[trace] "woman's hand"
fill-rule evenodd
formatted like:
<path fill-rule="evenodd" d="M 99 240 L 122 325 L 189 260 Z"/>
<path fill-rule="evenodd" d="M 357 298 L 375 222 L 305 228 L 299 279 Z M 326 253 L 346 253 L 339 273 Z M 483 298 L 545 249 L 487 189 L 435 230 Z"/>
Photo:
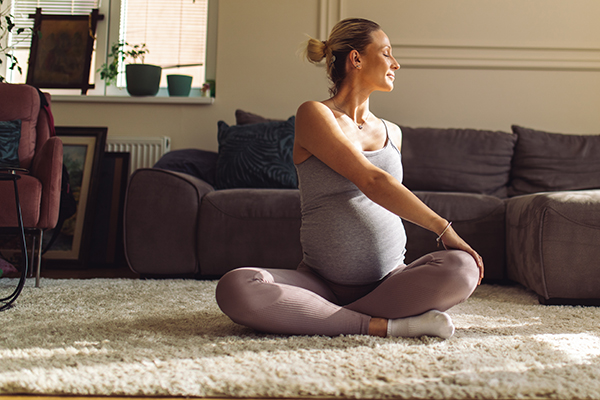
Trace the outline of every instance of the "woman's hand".
<path fill-rule="evenodd" d="M 470 254 L 474 258 L 479 269 L 479 278 L 478 285 L 480 284 L 484 274 L 484 266 L 482 257 L 463 240 L 454 230 L 451 225 L 442 236 L 441 241 L 446 249 L 453 249 L 462 250 Z"/>

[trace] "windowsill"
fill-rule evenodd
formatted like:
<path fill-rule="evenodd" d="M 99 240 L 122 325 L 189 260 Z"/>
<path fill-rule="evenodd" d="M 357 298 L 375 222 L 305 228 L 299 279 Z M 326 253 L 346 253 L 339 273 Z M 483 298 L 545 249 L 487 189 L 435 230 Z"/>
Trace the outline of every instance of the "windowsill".
<path fill-rule="evenodd" d="M 214 103 L 214 98 L 210 97 L 190 96 L 191 97 L 167 96 L 154 96 L 140 97 L 125 95 L 104 96 L 98 95 L 74 95 L 52 94 L 52 102 L 70 102 L 93 103 L 124 103 L 147 104 L 177 104 L 200 105 L 208 105 Z"/>

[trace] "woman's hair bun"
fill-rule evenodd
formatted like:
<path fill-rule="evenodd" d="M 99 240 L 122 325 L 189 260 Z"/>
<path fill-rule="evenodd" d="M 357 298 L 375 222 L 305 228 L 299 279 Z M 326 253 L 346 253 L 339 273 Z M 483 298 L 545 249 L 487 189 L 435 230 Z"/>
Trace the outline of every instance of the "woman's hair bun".
<path fill-rule="evenodd" d="M 326 42 L 320 41 L 311 37 L 308 41 L 306 49 L 306 56 L 308 60 L 314 63 L 318 63 L 326 57 L 326 48 L 327 50 Z"/>

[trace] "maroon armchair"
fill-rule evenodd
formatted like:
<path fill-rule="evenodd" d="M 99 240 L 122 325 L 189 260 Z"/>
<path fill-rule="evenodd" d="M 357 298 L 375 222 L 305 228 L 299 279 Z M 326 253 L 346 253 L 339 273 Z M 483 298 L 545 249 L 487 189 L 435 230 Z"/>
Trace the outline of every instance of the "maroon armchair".
<path fill-rule="evenodd" d="M 0 83 L 0 121 L 8 121 L 21 120 L 21 135 L 18 151 L 20 168 L 28 169 L 17 182 L 22 212 L 23 225 L 29 233 L 33 233 L 33 245 L 32 264 L 36 261 L 36 286 L 38 286 L 41 266 L 41 246 L 43 231 L 56 227 L 59 214 L 63 156 L 62 141 L 57 137 L 50 137 L 49 118 L 47 112 L 40 107 L 40 98 L 37 89 L 29 85 Z M 0 180 L 0 228 L 10 228 L 18 226 L 13 186 L 12 182 Z M 50 104 L 50 95 L 46 93 L 45 96 Z"/>

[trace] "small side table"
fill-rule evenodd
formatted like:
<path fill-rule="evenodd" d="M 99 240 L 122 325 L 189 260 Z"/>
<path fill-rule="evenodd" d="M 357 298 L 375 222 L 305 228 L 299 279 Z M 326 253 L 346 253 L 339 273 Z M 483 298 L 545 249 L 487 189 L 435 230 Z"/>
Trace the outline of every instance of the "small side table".
<path fill-rule="evenodd" d="M 29 172 L 25 169 L 19 168 L 10 168 L 0 167 L 0 181 L 5 181 L 12 180 L 14 184 L 14 192 L 16 205 L 18 224 L 18 234 L 20 234 L 22 246 L 22 256 L 23 266 L 19 282 L 12 294 L 7 297 L 0 299 L 0 312 L 9 309 L 21 293 L 25 283 L 28 271 L 28 259 L 26 242 L 25 237 L 25 231 L 23 225 L 21 208 L 18 193 L 18 187 L 17 182 L 21 177 L 16 172 Z"/>

